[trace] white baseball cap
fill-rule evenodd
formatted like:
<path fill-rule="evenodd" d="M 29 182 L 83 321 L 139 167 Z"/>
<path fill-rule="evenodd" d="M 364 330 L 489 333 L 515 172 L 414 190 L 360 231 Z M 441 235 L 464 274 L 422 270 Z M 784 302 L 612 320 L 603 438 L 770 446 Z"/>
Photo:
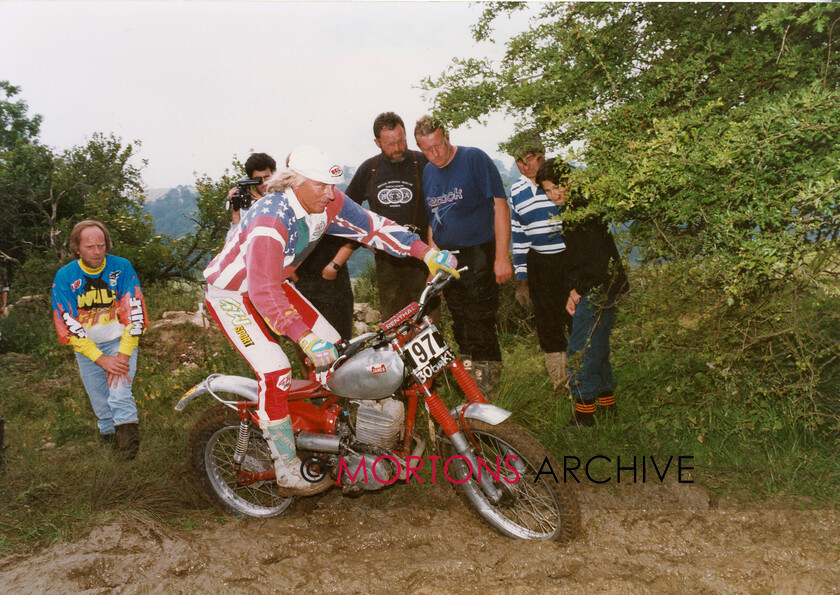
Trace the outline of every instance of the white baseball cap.
<path fill-rule="evenodd" d="M 323 183 L 335 185 L 344 181 L 343 170 L 330 156 L 320 149 L 311 145 L 304 145 L 296 148 L 289 154 L 288 167 L 297 173 L 309 179 Z"/>

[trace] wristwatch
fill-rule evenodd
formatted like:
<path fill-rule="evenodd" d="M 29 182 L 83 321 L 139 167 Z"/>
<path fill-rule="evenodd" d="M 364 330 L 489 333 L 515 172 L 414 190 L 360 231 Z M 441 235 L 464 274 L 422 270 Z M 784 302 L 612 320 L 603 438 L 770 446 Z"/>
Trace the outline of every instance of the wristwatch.
<path fill-rule="evenodd" d="M 341 265 L 338 264 L 333 261 L 332 260 L 329 264 L 334 270 L 338 271 L 341 269 Z"/>

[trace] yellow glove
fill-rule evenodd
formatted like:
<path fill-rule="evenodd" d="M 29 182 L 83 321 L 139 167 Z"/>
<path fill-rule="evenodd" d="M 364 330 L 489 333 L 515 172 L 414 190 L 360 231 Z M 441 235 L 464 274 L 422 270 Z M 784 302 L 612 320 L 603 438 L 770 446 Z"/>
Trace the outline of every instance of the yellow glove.
<path fill-rule="evenodd" d="M 322 339 L 313 333 L 309 332 L 299 339 L 299 345 L 317 368 L 328 366 L 334 362 L 338 357 L 338 352 L 333 343 Z"/>
<path fill-rule="evenodd" d="M 461 277 L 457 269 L 457 259 L 447 250 L 439 251 L 432 248 L 426 252 L 423 258 L 428 267 L 431 274 L 434 275 L 440 271 L 444 271 L 457 278 Z"/>

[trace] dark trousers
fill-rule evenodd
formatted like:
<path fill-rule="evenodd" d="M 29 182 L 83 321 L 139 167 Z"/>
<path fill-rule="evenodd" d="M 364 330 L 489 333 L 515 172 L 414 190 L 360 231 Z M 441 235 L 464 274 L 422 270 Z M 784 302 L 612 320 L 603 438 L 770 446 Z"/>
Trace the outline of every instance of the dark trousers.
<path fill-rule="evenodd" d="M 353 328 L 353 296 L 349 273 L 346 266 L 340 269 L 335 280 L 324 279 L 321 275 L 313 272 L 301 275 L 295 285 L 298 291 L 311 302 L 314 307 L 318 310 L 345 340 L 352 338 Z"/>
<path fill-rule="evenodd" d="M 383 253 L 377 253 L 375 257 L 377 285 L 380 304 L 381 321 L 386 321 L 412 302 L 418 301 L 425 287 L 428 276 L 428 270 L 423 262 L 410 257 L 404 258 L 399 258 Z M 440 300 L 437 297 L 428 312 L 432 312 L 439 308 Z"/>
<path fill-rule="evenodd" d="M 570 290 L 567 283 L 564 267 L 564 253 L 552 254 L 542 254 L 531 249 L 527 255 L 527 264 L 528 286 L 534 309 L 540 348 L 547 353 L 567 351 L 567 338 L 572 328 L 572 318 L 565 309 Z"/>
<path fill-rule="evenodd" d="M 453 319 L 453 328 L 455 339 L 458 344 L 461 358 L 479 361 L 502 361 L 496 326 L 496 314 L 499 302 L 499 290 L 495 278 L 494 266 L 495 256 L 495 242 L 489 242 L 482 245 L 459 249 L 457 257 L 459 267 L 468 266 L 469 270 L 462 273 L 460 279 L 450 284 L 443 292 Z"/>

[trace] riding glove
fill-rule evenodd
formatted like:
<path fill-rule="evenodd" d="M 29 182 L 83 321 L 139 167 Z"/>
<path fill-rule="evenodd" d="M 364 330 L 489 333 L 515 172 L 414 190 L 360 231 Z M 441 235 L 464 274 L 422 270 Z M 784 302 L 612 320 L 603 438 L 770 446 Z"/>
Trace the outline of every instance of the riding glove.
<path fill-rule="evenodd" d="M 328 341 L 322 339 L 313 333 L 309 332 L 299 339 L 298 343 L 303 350 L 313 363 L 316 368 L 328 366 L 338 358 L 338 353 L 334 344 Z"/>
<path fill-rule="evenodd" d="M 448 250 L 438 251 L 432 248 L 426 252 L 423 258 L 428 267 L 431 274 L 434 275 L 440 271 L 444 271 L 457 278 L 461 277 L 457 269 L 457 259 Z"/>

